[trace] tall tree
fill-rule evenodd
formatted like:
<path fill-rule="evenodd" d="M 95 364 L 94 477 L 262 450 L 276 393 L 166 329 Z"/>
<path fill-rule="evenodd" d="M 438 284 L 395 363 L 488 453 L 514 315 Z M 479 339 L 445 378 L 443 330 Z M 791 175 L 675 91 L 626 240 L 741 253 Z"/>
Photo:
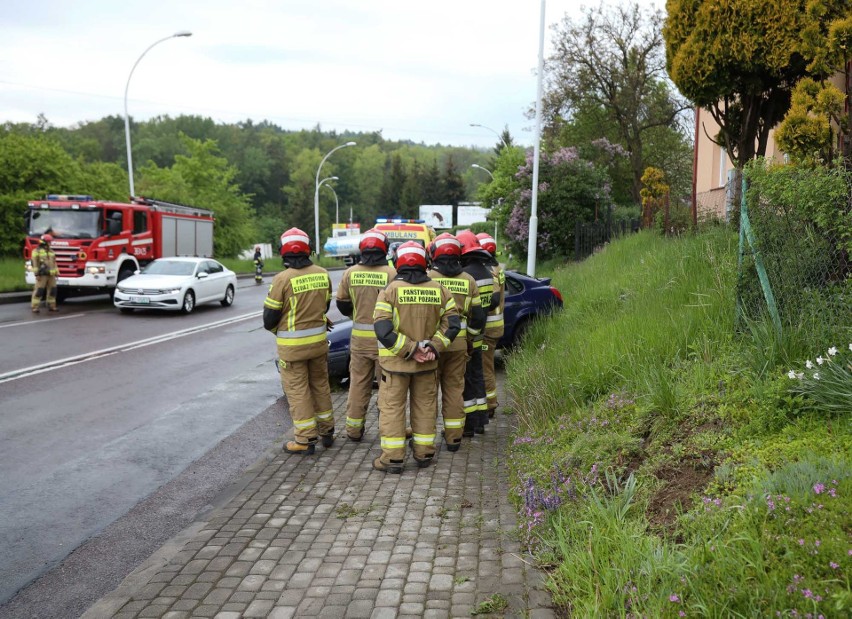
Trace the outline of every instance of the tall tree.
<path fill-rule="evenodd" d="M 641 178 L 646 165 L 644 143 L 648 132 L 660 127 L 677 127 L 679 116 L 689 106 L 670 85 L 666 76 L 663 40 L 661 32 L 663 17 L 659 11 L 644 11 L 636 4 L 608 7 L 603 4 L 596 8 L 585 9 L 583 20 L 578 23 L 567 16 L 554 29 L 556 34 L 555 51 L 547 63 L 545 105 L 549 137 L 555 135 L 564 121 L 585 107 L 594 106 L 617 131 L 617 139 L 628 151 L 632 179 L 631 194 L 635 202 L 640 202 Z"/>
<path fill-rule="evenodd" d="M 238 172 L 225 158 L 220 156 L 215 141 L 210 140 L 204 141 L 192 139 L 181 134 L 181 138 L 188 155 L 176 155 L 172 168 L 161 168 L 151 161 L 140 170 L 139 186 L 143 195 L 154 195 L 163 200 L 189 204 L 213 210 L 216 218 L 214 229 L 214 250 L 218 256 L 234 257 L 249 246 L 256 234 L 248 197 L 242 194 L 234 179 Z"/>
<path fill-rule="evenodd" d="M 422 180 L 422 195 L 423 203 L 432 205 L 445 204 L 444 200 L 445 190 L 436 158 L 433 158 L 431 164 L 425 171 Z"/>
<path fill-rule="evenodd" d="M 411 169 L 406 176 L 402 191 L 401 200 L 403 208 L 410 216 L 415 218 L 419 216 L 419 207 L 422 203 L 422 181 L 420 168 L 416 158 L 412 163 Z"/>
<path fill-rule="evenodd" d="M 451 204 L 456 208 L 460 202 L 465 201 L 465 184 L 463 179 L 456 166 L 452 154 L 447 157 L 442 181 L 444 192 L 444 204 Z"/>
<path fill-rule="evenodd" d="M 402 208 L 401 200 L 406 177 L 400 154 L 396 152 L 393 156 L 389 156 L 383 186 L 382 184 L 381 204 L 383 212 L 388 216 L 400 215 L 404 215 Z"/>
<path fill-rule="evenodd" d="M 802 77 L 822 78 L 832 71 L 828 62 L 820 62 L 813 43 L 834 24 L 849 20 L 852 4 L 847 0 L 789 0 L 781 3 L 764 0 L 667 0 L 668 18 L 663 32 L 666 42 L 668 71 L 678 88 L 696 104 L 708 110 L 721 128 L 719 134 L 709 137 L 726 148 L 727 153 L 739 171 L 753 157 L 765 155 L 770 131 L 784 116 L 790 107 L 792 89 Z M 846 44 L 850 43 L 847 24 Z"/>

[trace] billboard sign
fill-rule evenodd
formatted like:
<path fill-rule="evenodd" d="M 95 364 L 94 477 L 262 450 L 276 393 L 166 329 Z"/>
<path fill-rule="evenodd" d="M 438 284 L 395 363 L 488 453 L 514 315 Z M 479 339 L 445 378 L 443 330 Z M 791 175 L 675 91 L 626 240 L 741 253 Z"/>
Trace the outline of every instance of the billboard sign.
<path fill-rule="evenodd" d="M 478 205 L 481 203 L 460 203 L 458 207 L 458 226 L 469 226 L 475 223 L 485 222 L 490 211 L 491 210 Z"/>
<path fill-rule="evenodd" d="M 448 229 L 453 227 L 453 205 L 421 205 L 419 208 L 419 218 L 425 222 L 428 226 L 434 229 Z"/>

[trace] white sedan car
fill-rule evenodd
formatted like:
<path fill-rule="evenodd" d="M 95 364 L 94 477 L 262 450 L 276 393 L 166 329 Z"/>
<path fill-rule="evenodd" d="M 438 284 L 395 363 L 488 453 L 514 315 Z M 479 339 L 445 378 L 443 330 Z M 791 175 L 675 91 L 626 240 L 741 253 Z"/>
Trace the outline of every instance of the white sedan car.
<path fill-rule="evenodd" d="M 172 257 L 155 260 L 133 275 L 119 282 L 114 294 L 114 305 L 124 313 L 129 313 L 136 309 L 153 309 L 179 311 L 189 315 L 198 304 L 217 301 L 225 308 L 233 303 L 237 282 L 236 274 L 217 261 L 207 258 L 185 257 Z"/>

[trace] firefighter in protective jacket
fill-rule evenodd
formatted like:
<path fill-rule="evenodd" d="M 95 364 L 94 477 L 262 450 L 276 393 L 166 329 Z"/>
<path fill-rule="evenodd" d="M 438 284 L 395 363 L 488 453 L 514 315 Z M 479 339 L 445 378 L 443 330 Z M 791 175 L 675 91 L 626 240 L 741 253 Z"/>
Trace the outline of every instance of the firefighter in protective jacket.
<path fill-rule="evenodd" d="M 471 437 L 474 433 L 483 434 L 485 425 L 488 421 L 486 393 L 482 365 L 482 355 L 483 335 L 473 336 L 473 347 L 467 364 L 465 376 L 464 404 L 466 420 L 463 436 Z M 473 277 L 479 289 L 482 308 L 488 313 L 499 305 L 500 295 L 494 293 L 494 280 L 490 269 L 491 257 L 481 246 L 474 233 L 469 230 L 458 232 L 457 237 L 463 246 L 461 260 L 464 271 Z"/>
<path fill-rule="evenodd" d="M 444 437 L 449 451 L 457 451 L 460 447 L 466 417 L 463 400 L 464 380 L 468 351 L 472 346 L 473 338 L 481 334 L 485 324 L 486 315 L 481 306 L 479 291 L 474 279 L 462 270 L 460 259 L 462 245 L 452 234 L 442 233 L 428 246 L 433 267 L 428 276 L 448 289 L 452 294 L 461 319 L 460 332 L 448 349 L 438 358 L 438 381 L 441 391 L 441 408 L 444 424 Z"/>
<path fill-rule="evenodd" d="M 294 428 L 294 439 L 283 446 L 285 452 L 312 455 L 319 436 L 324 447 L 330 447 L 333 443 L 334 422 L 327 365 L 328 347 L 326 336 L 327 328 L 326 313 L 330 303 L 332 289 L 329 275 L 324 268 L 314 265 L 310 259 L 310 241 L 307 234 L 295 227 L 283 233 L 281 252 L 285 269 L 274 277 L 264 304 L 263 324 L 266 329 L 276 334 L 282 386 L 288 401 Z"/>
<path fill-rule="evenodd" d="M 39 313 L 42 299 L 51 312 L 58 312 L 56 299 L 58 267 L 56 261 L 56 256 L 50 245 L 53 239 L 50 234 L 43 234 L 40 240 L 39 246 L 32 253 L 31 260 L 32 268 L 36 278 L 36 282 L 31 300 L 32 312 Z"/>
<path fill-rule="evenodd" d="M 373 378 L 378 375 L 378 351 L 373 321 L 375 306 L 379 293 L 396 277 L 396 270 L 387 264 L 388 241 L 384 233 L 372 228 L 364 234 L 359 243 L 360 262 L 345 271 L 337 291 L 336 304 L 340 312 L 354 321 L 350 341 L 349 386 L 346 423 L 347 437 L 353 441 L 359 441 L 363 438 L 365 418 L 372 392 Z"/>
<path fill-rule="evenodd" d="M 487 403 L 487 413 L 489 418 L 493 418 L 498 405 L 496 379 L 494 363 L 497 345 L 504 332 L 505 275 L 496 258 L 497 252 L 496 242 L 488 233 L 480 233 L 476 235 L 481 245 L 493 258 L 491 268 L 494 281 L 494 294 L 499 296 L 498 306 L 488 312 L 482 349 L 483 369 Z"/>
<path fill-rule="evenodd" d="M 377 470 L 394 473 L 402 473 L 406 436 L 405 421 L 406 399 L 410 396 L 413 456 L 420 468 L 430 465 L 435 452 L 435 435 L 437 387 L 436 378 L 437 358 L 452 342 L 460 330 L 460 319 L 451 293 L 426 275 L 426 249 L 417 243 L 411 241 L 399 246 L 396 264 L 397 276 L 379 295 L 376 305 L 374 323 L 378 343 L 381 372 L 379 395 L 380 429 L 382 453 L 372 464 Z"/>

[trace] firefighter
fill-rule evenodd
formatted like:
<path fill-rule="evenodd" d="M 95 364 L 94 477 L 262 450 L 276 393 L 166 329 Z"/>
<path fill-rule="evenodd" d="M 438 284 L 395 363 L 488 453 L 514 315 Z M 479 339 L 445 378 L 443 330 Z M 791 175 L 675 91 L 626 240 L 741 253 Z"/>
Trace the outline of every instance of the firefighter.
<path fill-rule="evenodd" d="M 473 336 L 472 351 L 466 367 L 465 377 L 464 404 L 466 419 L 463 436 L 471 437 L 475 434 L 484 434 L 487 421 L 487 403 L 482 364 L 482 355 L 483 335 Z M 464 270 L 474 278 L 480 293 L 480 302 L 486 313 L 491 312 L 499 303 L 499 295 L 494 295 L 494 280 L 489 266 L 492 260 L 490 254 L 482 248 L 474 233 L 469 230 L 463 230 L 456 235 L 462 246 L 461 262 Z"/>
<path fill-rule="evenodd" d="M 253 260 L 255 267 L 255 280 L 256 284 L 260 285 L 263 279 L 263 275 L 262 273 L 264 265 L 262 258 L 262 254 L 260 246 L 256 246 L 253 258 Z"/>
<path fill-rule="evenodd" d="M 419 468 L 431 465 L 435 450 L 435 434 L 437 389 L 436 374 L 439 356 L 452 342 L 460 330 L 460 321 L 452 294 L 440 284 L 429 279 L 426 273 L 426 248 L 410 240 L 399 247 L 396 264 L 397 276 L 379 295 L 376 305 L 374 320 L 381 370 L 379 395 L 381 455 L 373 461 L 373 467 L 380 471 L 398 474 L 402 472 L 406 438 L 405 422 L 406 400 L 410 397 L 413 456 Z"/>
<path fill-rule="evenodd" d="M 444 437 L 449 451 L 457 451 L 460 447 L 466 417 L 463 399 L 465 371 L 469 348 L 472 352 L 473 337 L 481 334 L 485 324 L 485 313 L 481 307 L 479 291 L 474 279 L 462 270 L 460 259 L 461 253 L 461 244 L 452 234 L 442 233 L 428 246 L 433 268 L 427 275 L 442 285 L 452 293 L 461 322 L 459 334 L 450 346 L 438 359 L 438 381 L 441 391 L 441 408 L 444 424 Z"/>
<path fill-rule="evenodd" d="M 384 233 L 372 228 L 364 234 L 359 242 L 360 262 L 345 271 L 337 291 L 336 304 L 340 312 L 354 321 L 350 341 L 349 388 L 346 423 L 347 437 L 353 441 L 360 441 L 364 433 L 365 416 L 371 396 L 374 377 L 378 375 L 378 351 L 373 321 L 373 316 L 378 294 L 396 277 L 396 270 L 387 264 L 388 241 Z"/>
<path fill-rule="evenodd" d="M 488 233 L 480 233 L 476 235 L 481 245 L 493 258 L 491 268 L 494 281 L 494 294 L 499 294 L 499 305 L 488 313 L 482 349 L 483 370 L 486 393 L 488 419 L 493 418 L 498 406 L 495 368 L 494 363 L 497 344 L 504 332 L 505 275 L 496 258 L 497 254 L 497 247 L 496 242 Z"/>
<path fill-rule="evenodd" d="M 310 257 L 310 239 L 306 233 L 293 227 L 283 234 L 281 252 L 285 269 L 274 277 L 264 304 L 263 320 L 264 328 L 276 334 L 282 386 L 288 401 L 294 428 L 294 441 L 287 441 L 283 447 L 287 453 L 313 455 L 318 436 L 325 448 L 331 447 L 334 440 L 334 422 L 327 365 L 328 347 L 326 336 L 328 325 L 326 316 L 331 298 L 331 282 L 326 269 L 312 264 Z"/>
<path fill-rule="evenodd" d="M 36 282 L 31 300 L 32 312 L 39 313 L 41 301 L 44 300 L 50 312 L 58 312 L 56 299 L 58 270 L 55 253 L 50 245 L 54 238 L 49 234 L 43 234 L 40 239 L 39 246 L 32 252 L 31 261 L 33 271 L 36 277 Z"/>

